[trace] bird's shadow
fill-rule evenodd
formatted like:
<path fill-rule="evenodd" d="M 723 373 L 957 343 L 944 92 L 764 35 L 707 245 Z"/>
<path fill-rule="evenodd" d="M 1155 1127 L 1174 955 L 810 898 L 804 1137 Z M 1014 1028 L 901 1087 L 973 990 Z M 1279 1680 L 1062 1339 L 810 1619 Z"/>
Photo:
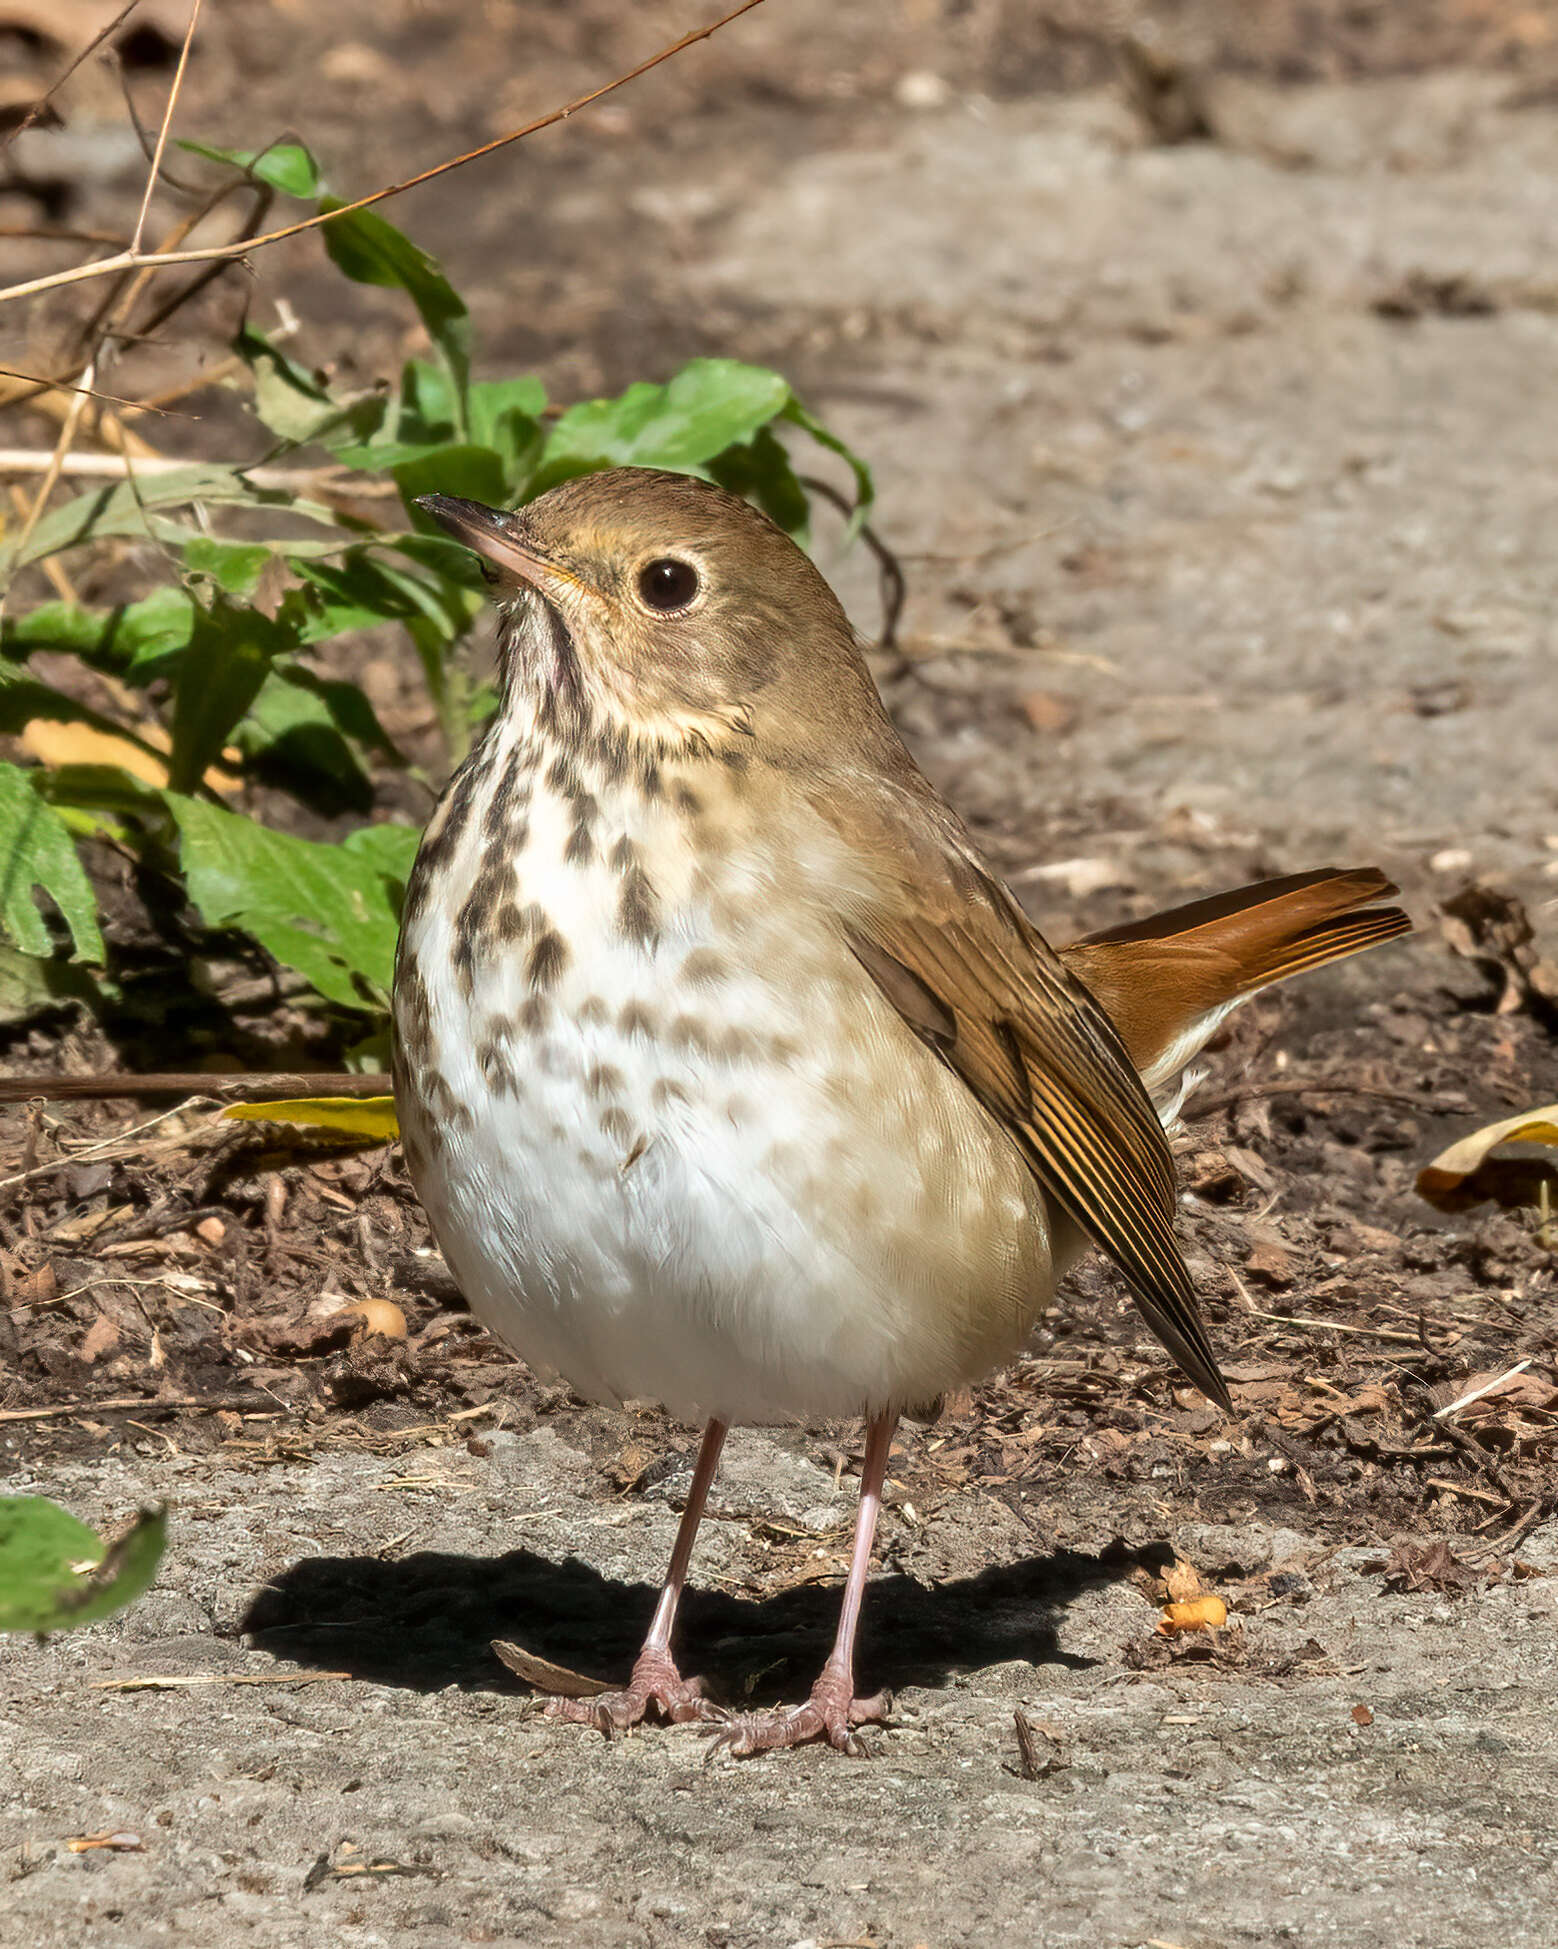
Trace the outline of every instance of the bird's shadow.
<path fill-rule="evenodd" d="M 510 1640 L 557 1664 L 616 1682 L 624 1681 L 657 1599 L 652 1586 L 614 1581 L 574 1556 L 557 1562 L 522 1548 L 492 1559 L 425 1551 L 394 1562 L 370 1557 L 311 1558 L 298 1562 L 261 1589 L 240 1627 L 259 1649 L 302 1665 L 349 1672 L 355 1677 L 426 1693 L 454 1685 L 473 1691 L 521 1691 L 491 1650 L 492 1640 Z M 873 1579 L 867 1592 L 860 1653 L 862 1689 L 939 1685 L 950 1675 L 1015 1660 L 1083 1668 L 1095 1662 L 1060 1649 L 1055 1628 L 1060 1612 L 1082 1591 L 1120 1580 L 1138 1562 L 1159 1568 L 1172 1553 L 1159 1545 L 1135 1552 L 1117 1544 L 1099 1555 L 1062 1550 L 926 1587 L 899 1573 Z M 713 1696 L 726 1701 L 803 1698 L 830 1647 L 840 1598 L 837 1586 L 801 1585 L 758 1599 L 689 1588 L 678 1627 L 681 1668 L 707 1678 Z"/>

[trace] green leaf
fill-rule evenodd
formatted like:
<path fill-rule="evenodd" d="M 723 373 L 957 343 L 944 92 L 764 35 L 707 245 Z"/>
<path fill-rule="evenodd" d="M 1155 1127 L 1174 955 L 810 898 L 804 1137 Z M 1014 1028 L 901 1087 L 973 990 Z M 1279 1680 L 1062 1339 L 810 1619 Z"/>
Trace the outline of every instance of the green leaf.
<path fill-rule="evenodd" d="M 392 878 L 382 862 L 389 857 L 397 862 L 415 848 L 416 834 L 409 828 L 384 825 L 367 828 L 345 845 L 323 844 L 280 833 L 219 807 L 171 792 L 164 795 L 180 831 L 182 864 L 190 897 L 212 928 L 236 927 L 249 933 L 278 960 L 300 971 L 324 998 L 354 1010 L 384 1008 L 391 983 L 398 922 L 398 869 Z"/>
<path fill-rule="evenodd" d="M 456 432 L 463 436 L 465 429 L 465 401 L 468 384 L 471 334 L 468 310 L 436 261 L 374 210 L 357 210 L 323 226 L 324 244 L 334 264 L 349 278 L 368 285 L 404 289 L 413 301 L 453 387 L 453 421 Z M 319 202 L 321 212 L 344 209 L 341 199 L 326 197 Z"/>
<path fill-rule="evenodd" d="M 332 512 L 294 495 L 257 487 L 235 469 L 195 463 L 188 467 L 98 487 L 52 511 L 37 524 L 23 549 L 15 542 L 0 550 L 0 578 L 11 574 L 21 567 L 89 541 L 115 535 L 148 533 L 183 545 L 189 536 L 172 525 L 151 519 L 156 510 L 199 503 L 270 508 L 285 507 L 289 513 L 335 525 Z"/>
<path fill-rule="evenodd" d="M 54 1503 L 39 1497 L 0 1496 L 0 1630 L 42 1633 L 95 1622 L 141 1596 L 153 1582 L 166 1542 L 166 1507 L 143 1511 L 132 1526 L 109 1548 L 94 1531 Z"/>
<path fill-rule="evenodd" d="M 784 410 L 793 398 L 786 380 L 771 371 L 722 358 L 691 361 L 665 386 L 637 383 L 616 398 L 585 402 L 566 411 L 550 431 L 535 487 L 537 493 L 561 480 L 609 466 L 636 465 L 695 472 L 729 446 L 747 441 Z"/>
<path fill-rule="evenodd" d="M 427 574 L 408 541 L 396 544 L 393 562 L 367 544 L 348 549 L 338 562 L 295 561 L 293 565 L 315 595 L 313 621 L 304 623 L 304 640 L 315 642 L 344 631 L 391 620 L 409 626 L 414 620 L 425 619 L 451 640 L 463 633 L 483 604 L 478 572 L 437 546 L 438 552 L 429 558 L 456 571 L 456 575 Z"/>
<path fill-rule="evenodd" d="M 546 436 L 540 417 L 546 406 L 546 391 L 538 380 L 524 377 L 510 380 L 476 382 L 470 389 L 469 408 L 471 439 L 498 452 L 503 463 L 505 486 L 502 504 L 511 504 L 524 496 L 544 451 Z"/>
<path fill-rule="evenodd" d="M 427 450 L 423 455 L 394 465 L 391 470 L 410 520 L 432 532 L 436 525 L 415 503 L 417 496 L 433 493 L 455 495 L 493 505 L 502 505 L 506 498 L 508 483 L 503 457 L 492 448 L 466 444 L 450 444 Z"/>
<path fill-rule="evenodd" d="M 34 790 L 29 771 L 0 762 L 0 923 L 18 947 L 33 955 L 52 955 L 53 943 L 34 899 L 34 888 L 43 889 L 56 903 L 72 936 L 75 958 L 101 963 L 105 946 L 97 923 L 95 897 L 63 820 Z"/>
<path fill-rule="evenodd" d="M 491 443 L 491 434 L 498 422 L 508 414 L 517 413 L 531 420 L 539 420 L 547 405 L 545 385 L 538 378 L 526 375 L 507 379 L 473 382 L 468 393 L 471 437 L 479 442 Z"/>
<path fill-rule="evenodd" d="M 172 747 L 169 759 L 169 786 L 175 793 L 194 790 L 221 754 L 233 729 L 253 704 L 276 657 L 297 648 L 299 632 L 280 615 L 274 620 L 247 606 L 219 595 L 210 610 L 199 611 L 189 645 L 178 669 L 171 729 Z"/>
<path fill-rule="evenodd" d="M 7 655 L 24 657 L 42 649 L 78 655 L 93 668 L 110 672 L 136 684 L 145 684 L 188 645 L 197 607 L 183 589 L 164 585 L 137 602 L 106 611 L 66 602 L 44 603 L 14 622 L 6 620 L 0 645 Z"/>
<path fill-rule="evenodd" d="M 874 477 L 867 463 L 792 396 L 780 417 L 805 431 L 815 441 L 844 460 L 850 468 L 855 480 L 856 500 L 846 535 L 846 545 L 854 541 L 868 518 L 875 498 Z"/>
<path fill-rule="evenodd" d="M 323 180 L 315 159 L 305 146 L 297 142 L 278 142 L 263 150 L 218 148 L 182 139 L 177 145 L 185 150 L 217 162 L 228 164 L 292 197 L 307 200 L 316 198 L 322 190 Z"/>
<path fill-rule="evenodd" d="M 343 843 L 346 850 L 368 863 L 394 885 L 403 887 L 409 877 L 421 840 L 420 829 L 392 822 L 385 822 L 361 828 L 349 835 Z"/>
<path fill-rule="evenodd" d="M 77 1001 L 99 1010 L 104 1002 L 104 992 L 81 965 L 56 958 L 44 959 L 0 943 L 0 1024 L 15 1025 Z"/>
<path fill-rule="evenodd" d="M 387 410 L 384 394 L 368 390 L 346 398 L 337 398 L 306 369 L 294 361 L 262 333 L 245 322 L 234 341 L 235 350 L 250 368 L 254 386 L 254 411 L 266 427 L 291 446 L 318 443 L 332 449 L 341 442 L 353 443 L 368 439 L 379 427 Z"/>
<path fill-rule="evenodd" d="M 409 360 L 403 365 L 400 390 L 392 405 L 393 438 L 406 441 L 443 442 L 463 437 L 462 399 L 446 366 L 422 360 Z"/>
<path fill-rule="evenodd" d="M 262 574 L 275 555 L 270 545 L 233 542 L 202 536 L 188 542 L 183 552 L 185 568 L 190 574 L 209 578 L 227 595 L 245 599 L 252 596 Z"/>
<path fill-rule="evenodd" d="M 769 427 L 764 427 L 748 442 L 732 446 L 710 462 L 707 470 L 713 479 L 729 491 L 751 500 L 803 547 L 808 544 L 810 507 L 805 491 L 794 472 L 788 452 Z"/>
<path fill-rule="evenodd" d="M 235 727 L 230 742 L 290 786 L 296 795 L 330 817 L 350 810 L 362 815 L 372 808 L 371 784 L 341 720 L 349 716 L 358 729 L 375 730 L 377 721 L 361 692 L 345 682 L 327 683 L 289 659 L 283 669 L 272 667 L 243 721 Z"/>

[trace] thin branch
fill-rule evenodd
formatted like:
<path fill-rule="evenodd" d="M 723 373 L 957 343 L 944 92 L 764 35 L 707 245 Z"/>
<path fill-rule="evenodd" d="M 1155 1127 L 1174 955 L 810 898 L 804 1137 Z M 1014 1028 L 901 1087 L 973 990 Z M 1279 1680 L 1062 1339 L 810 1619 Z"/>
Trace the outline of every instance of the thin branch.
<path fill-rule="evenodd" d="M 139 256 L 152 200 L 160 177 L 163 156 L 183 84 L 189 56 L 204 0 L 194 0 L 165 110 L 160 122 L 143 195 L 128 253 L 133 257 Z"/>
<path fill-rule="evenodd" d="M 44 1407 L 0 1410 L 0 1424 L 56 1418 L 65 1415 L 131 1411 L 154 1412 L 194 1409 L 206 1412 L 252 1409 L 255 1397 L 251 1395 L 213 1396 L 117 1397 L 99 1400 L 79 1399 Z"/>
<path fill-rule="evenodd" d="M 44 375 L 26 373 L 16 369 L 0 366 L 0 377 L 22 381 L 36 390 L 27 397 L 36 397 L 38 393 L 80 393 L 104 403 L 120 405 L 142 411 L 160 411 L 161 409 L 139 400 L 80 385 L 69 381 L 52 379 Z M 0 400 L 0 405 L 13 404 L 11 400 Z"/>
<path fill-rule="evenodd" d="M 263 1101 L 331 1096 L 365 1098 L 389 1094 L 390 1080 L 387 1075 L 338 1072 L 253 1074 L 163 1073 L 140 1075 L 109 1072 L 85 1077 L 34 1075 L 0 1078 L 0 1104 L 45 1100 L 129 1100 L 173 1095 L 232 1101 Z"/>
<path fill-rule="evenodd" d="M 122 480 L 133 474 L 148 478 L 184 470 L 193 464 L 189 458 L 163 455 L 134 457 L 133 462 L 120 452 L 104 453 L 72 453 L 61 462 L 57 471 L 64 476 Z M 258 487 L 294 491 L 314 487 L 349 472 L 341 468 L 290 469 L 259 466 L 235 469 L 245 480 Z M 52 470 L 58 455 L 44 449 L 0 448 L 0 473 L 36 474 Z M 381 483 L 365 482 L 361 492 L 378 498 Z M 381 491 L 385 495 L 399 491 L 391 483 Z"/>
<path fill-rule="evenodd" d="M 88 365 L 84 374 L 86 385 L 75 392 L 63 421 L 56 445 L 15 544 L 16 555 L 21 556 L 40 518 L 68 456 L 82 415 L 92 394 L 91 383 L 95 375 L 95 362 Z M 0 616 L 4 611 L 5 592 L 0 590 Z"/>
<path fill-rule="evenodd" d="M 130 251 L 0 289 L 0 302 L 7 302 L 83 281 L 142 268 L 160 269 L 183 264 L 236 260 L 255 250 L 312 230 L 406 192 L 570 118 L 580 110 L 628 84 L 761 5 L 764 0 L 742 0 L 740 4 L 711 23 L 691 31 L 611 81 L 534 120 L 462 154 L 356 200 L 258 236 L 224 245 L 146 254 Z"/>
<path fill-rule="evenodd" d="M 874 647 L 879 653 L 897 650 L 897 632 L 907 593 L 905 576 L 897 556 L 868 522 L 860 527 L 860 537 L 877 563 L 882 614 L 881 630 Z M 827 500 L 849 519 L 856 513 L 856 505 L 830 483 L 817 476 L 803 475 L 798 477 L 803 488 Z"/>
<path fill-rule="evenodd" d="M 1444 1114 L 1450 1106 L 1444 1101 L 1379 1087 L 1336 1081 L 1301 1081 L 1289 1083 L 1252 1083 L 1218 1096 L 1198 1101 L 1193 1095 L 1187 1100 L 1182 1115 L 1186 1122 L 1200 1121 L 1252 1099 L 1288 1096 L 1353 1096 L 1373 1099 L 1425 1114 Z"/>

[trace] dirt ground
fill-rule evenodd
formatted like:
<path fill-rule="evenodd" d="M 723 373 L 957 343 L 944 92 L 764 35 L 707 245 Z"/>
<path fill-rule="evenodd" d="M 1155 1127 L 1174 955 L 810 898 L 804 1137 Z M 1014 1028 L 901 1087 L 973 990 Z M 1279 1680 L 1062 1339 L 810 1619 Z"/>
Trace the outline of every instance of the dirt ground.
<path fill-rule="evenodd" d="M 173 1502 L 172 1547 L 158 1588 L 118 1622 L 0 1655 L 0 1931 L 11 1942 L 239 1945 L 623 1944 L 635 1949 L 1007 1945 L 1546 1949 L 1558 1894 L 1558 1334 L 1553 1257 L 1528 1210 L 1437 1214 L 1415 1194 L 1416 1171 L 1453 1136 L 1558 1094 L 1550 963 L 1558 959 L 1553 372 L 1558 346 L 1558 11 L 1495 4 L 1162 9 L 1172 80 L 1155 132 L 1121 83 L 1118 51 L 1059 7 L 773 4 L 610 105 L 397 209 L 471 297 L 488 371 L 535 367 L 565 399 L 717 351 L 776 363 L 876 467 L 881 529 L 910 582 L 899 643 L 875 667 L 904 732 L 1056 939 L 1265 873 L 1375 861 L 1401 880 L 1418 935 L 1245 1010 L 1189 1107 L 1180 1140 L 1185 1241 L 1239 1410 L 1230 1423 L 1176 1385 L 1106 1273 L 1086 1266 L 1016 1367 L 899 1442 L 864 1631 L 864 1679 L 898 1698 L 871 1762 L 816 1751 L 710 1766 L 693 1728 L 614 1741 L 545 1722 L 489 1650 L 497 1637 L 594 1675 L 621 1673 L 648 1616 L 690 1472 L 692 1436 L 655 1415 L 593 1410 L 518 1370 L 457 1308 L 394 1155 L 301 1155 L 182 1116 L 76 1160 L 155 1112 L 116 1105 L 7 1114 L 0 1169 L 60 1168 L 0 1189 L 0 1472 L 109 1525 L 152 1497 Z M 689 24 L 684 7 L 298 7 L 215 8 L 190 78 L 189 131 L 237 143 L 297 126 L 356 189 L 548 107 Z M 861 1433 L 848 1426 L 734 1436 L 696 1562 L 684 1660 L 731 1702 L 803 1696 L 828 1641 L 848 1537 Z M 247 301 L 294 306 L 310 357 L 373 364 L 405 350 L 392 300 L 327 282 L 305 243 L 212 290 L 186 338 L 126 354 L 126 387 L 177 377 Z M 124 224 L 142 177 L 111 95 L 14 152 L 12 216 L 57 181 L 71 224 Z M 5 1067 L 180 1066 L 252 1035 L 190 1016 L 187 1046 L 62 1018 L 12 1033 Z M 1216 1641 L 1157 1637 L 1156 1575 L 1176 1551 L 1230 1604 Z M 393 1296 L 409 1338 L 353 1337 L 320 1301 Z M 823 550 L 866 633 L 878 622 L 870 558 L 835 560 Z M 216 396 L 168 444 L 219 443 L 230 420 Z M 1448 1418 L 1437 1411 L 1524 1361 L 1513 1382 Z M 59 246 L 9 245 L 17 271 L 60 261 Z"/>

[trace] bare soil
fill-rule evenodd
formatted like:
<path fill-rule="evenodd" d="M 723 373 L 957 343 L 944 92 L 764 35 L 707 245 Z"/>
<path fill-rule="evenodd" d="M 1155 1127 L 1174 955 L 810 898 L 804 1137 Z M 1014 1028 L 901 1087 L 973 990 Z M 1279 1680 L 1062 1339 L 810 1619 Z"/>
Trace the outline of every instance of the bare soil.
<path fill-rule="evenodd" d="M 1229 1423 L 1176 1384 L 1105 1270 L 1086 1266 L 1016 1366 L 899 1441 L 865 1630 L 863 1679 L 899 1697 L 872 1763 L 816 1752 L 706 1767 L 696 1730 L 652 1730 L 616 1743 L 543 1722 L 488 1648 L 501 1637 L 588 1674 L 620 1674 L 648 1615 L 690 1469 L 692 1436 L 650 1410 L 608 1415 L 528 1377 L 458 1307 L 393 1152 L 349 1156 L 123 1106 L 18 1110 L 0 1124 L 0 1456 L 6 1483 L 112 1524 L 145 1498 L 172 1498 L 174 1540 L 159 1588 L 118 1622 L 3 1655 L 0 1919 L 15 1942 L 285 1944 L 1140 1945 L 1546 1946 L 1558 1891 L 1558 1344 L 1552 1255 L 1528 1210 L 1436 1213 L 1415 1194 L 1416 1171 L 1453 1136 L 1558 1094 L 1553 1016 L 1529 965 L 1558 958 L 1553 372 L 1558 353 L 1558 14 L 1494 4 L 1163 9 L 1174 84 L 1210 134 L 1168 143 L 1131 103 L 1112 44 L 1057 8 L 775 4 L 593 115 L 407 201 L 397 213 L 472 297 L 490 371 L 534 365 L 564 399 L 718 351 L 777 363 L 877 466 L 881 534 L 905 564 L 910 605 L 876 671 L 904 732 L 1057 939 L 1271 871 L 1378 861 L 1404 885 L 1417 936 L 1246 1009 L 1189 1106 L 1180 1140 L 1186 1241 L 1239 1410 Z M 190 132 L 259 143 L 291 123 L 358 189 L 551 105 L 687 24 L 680 7 L 368 7 L 214 9 L 191 74 Z M 826 1647 L 849 1535 L 858 1428 L 735 1436 L 697 1559 L 685 1657 L 731 1702 L 801 1697 Z M 260 983 L 241 1008 L 148 996 L 105 1031 L 66 1017 L 12 1033 L 10 1070 L 335 1059 L 318 1027 Z M 296 310 L 308 358 L 378 367 L 410 346 L 389 296 L 339 287 L 304 243 L 205 293 L 180 340 L 125 352 L 125 390 L 186 378 L 245 302 Z M 80 227 L 125 223 L 141 181 L 111 98 L 16 151 Z M 1157 1636 L 1157 1576 L 1176 1552 L 1229 1602 L 1230 1624 L 1212 1639 Z M 406 1339 L 355 1332 L 330 1297 L 395 1299 Z M 218 450 L 234 420 L 215 390 L 166 443 Z M 869 556 L 835 561 L 820 545 L 867 634 L 878 612 Z M 1441 905 L 1472 885 L 1502 921 L 1479 952 Z M 1451 1418 L 1437 1411 L 1525 1360 L 1521 1375 Z M 1512 900 L 1536 939 L 1511 958 Z"/>

